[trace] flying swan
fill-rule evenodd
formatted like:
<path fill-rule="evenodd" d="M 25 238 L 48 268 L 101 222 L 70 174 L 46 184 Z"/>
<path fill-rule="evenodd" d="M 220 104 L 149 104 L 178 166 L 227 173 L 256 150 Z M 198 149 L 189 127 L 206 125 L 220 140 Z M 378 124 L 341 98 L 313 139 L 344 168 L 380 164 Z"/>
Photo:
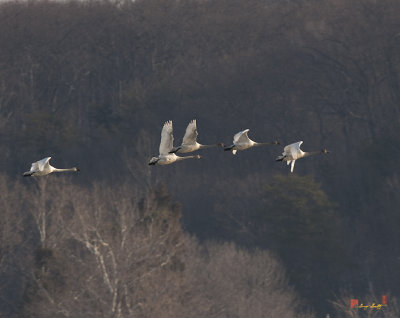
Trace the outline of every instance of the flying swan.
<path fill-rule="evenodd" d="M 295 163 L 296 160 L 305 157 L 318 154 L 326 154 L 330 152 L 325 149 L 323 149 L 319 151 L 305 152 L 303 152 L 300 148 L 300 147 L 303 142 L 304 141 L 298 141 L 300 142 L 293 143 L 284 147 L 284 151 L 281 156 L 276 157 L 276 161 L 286 161 L 288 166 L 291 162 L 291 172 L 293 172 Z"/>
<path fill-rule="evenodd" d="M 198 155 L 194 156 L 190 156 L 180 157 L 170 152 L 173 148 L 173 128 L 172 121 L 168 121 L 164 123 L 161 134 L 161 140 L 159 148 L 159 156 L 151 158 L 148 164 L 151 165 L 165 165 L 174 163 L 175 161 L 179 161 L 187 159 L 191 159 L 194 158 L 198 159 L 202 158 Z"/>
<path fill-rule="evenodd" d="M 279 141 L 267 142 L 261 143 L 255 142 L 248 137 L 248 133 L 249 129 L 246 129 L 234 135 L 233 144 L 230 146 L 225 146 L 224 149 L 225 151 L 229 151 L 231 150 L 234 155 L 236 154 L 237 150 L 244 150 L 255 146 L 272 145 L 279 145 Z"/>
<path fill-rule="evenodd" d="M 33 176 L 42 176 L 47 175 L 54 172 L 66 172 L 71 171 L 75 172 L 79 171 L 79 169 L 75 167 L 66 169 L 59 169 L 54 167 L 49 164 L 51 157 L 48 157 L 43 159 L 36 162 L 32 163 L 30 170 L 24 173 L 23 174 L 24 177 Z"/>
<path fill-rule="evenodd" d="M 222 145 L 223 144 L 203 145 L 197 142 L 197 137 L 198 135 L 196 123 L 196 119 L 193 119 L 188 125 L 181 145 L 177 147 L 175 147 L 169 152 L 172 153 L 186 153 L 196 151 L 196 150 L 208 148 L 215 147 Z"/>

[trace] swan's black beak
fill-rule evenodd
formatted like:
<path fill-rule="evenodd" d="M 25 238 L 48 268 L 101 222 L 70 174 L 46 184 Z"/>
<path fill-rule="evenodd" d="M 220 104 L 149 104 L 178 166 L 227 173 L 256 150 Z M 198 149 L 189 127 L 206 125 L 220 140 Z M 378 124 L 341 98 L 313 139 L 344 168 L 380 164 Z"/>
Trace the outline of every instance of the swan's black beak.
<path fill-rule="evenodd" d="M 170 153 L 175 153 L 180 149 L 182 148 L 180 147 L 175 147 L 171 149 L 172 150 L 168 152 Z"/>

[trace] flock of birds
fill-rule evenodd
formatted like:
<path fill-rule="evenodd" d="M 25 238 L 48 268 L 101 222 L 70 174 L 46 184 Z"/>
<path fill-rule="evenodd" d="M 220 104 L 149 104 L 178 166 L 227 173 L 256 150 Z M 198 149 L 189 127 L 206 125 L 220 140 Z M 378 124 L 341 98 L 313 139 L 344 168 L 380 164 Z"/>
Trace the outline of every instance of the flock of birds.
<path fill-rule="evenodd" d="M 231 151 L 235 155 L 238 150 L 245 150 L 255 146 L 272 145 L 280 145 L 278 141 L 258 143 L 252 140 L 248 137 L 249 128 L 234 135 L 232 145 L 226 146 L 222 143 L 207 145 L 203 145 L 197 142 L 198 135 L 196 121 L 194 118 L 188 125 L 181 145 L 177 147 L 173 147 L 173 125 L 171 120 L 164 123 L 161 133 L 161 140 L 159 148 L 159 153 L 158 157 L 152 157 L 148 164 L 151 165 L 167 165 L 179 161 L 187 159 L 200 159 L 201 155 L 187 156 L 177 156 L 176 153 L 187 153 L 202 149 L 213 147 L 221 147 L 226 151 Z M 282 155 L 277 157 L 275 161 L 286 161 L 287 165 L 291 164 L 290 172 L 294 172 L 295 160 L 313 155 L 320 154 L 325 154 L 329 153 L 326 149 L 318 150 L 320 151 L 304 152 L 299 148 L 304 141 L 299 141 L 285 146 Z M 51 166 L 49 162 L 52 157 L 48 157 L 31 164 L 31 169 L 23 174 L 23 176 L 43 176 L 55 172 L 64 172 L 71 171 L 76 172 L 80 170 L 76 167 L 65 169 L 59 169 Z"/>

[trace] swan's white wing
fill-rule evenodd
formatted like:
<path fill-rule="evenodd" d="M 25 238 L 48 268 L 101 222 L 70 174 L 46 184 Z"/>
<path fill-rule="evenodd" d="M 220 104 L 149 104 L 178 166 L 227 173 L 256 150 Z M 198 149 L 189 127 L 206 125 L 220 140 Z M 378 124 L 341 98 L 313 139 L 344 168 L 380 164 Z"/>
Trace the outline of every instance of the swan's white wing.
<path fill-rule="evenodd" d="M 32 164 L 31 170 L 32 172 L 32 169 L 35 165 L 35 170 L 33 171 L 42 171 L 48 168 L 49 166 L 49 162 L 51 158 L 52 157 L 47 157 L 43 159 L 36 162 Z"/>
<path fill-rule="evenodd" d="M 298 141 L 300 142 L 293 143 L 289 145 L 285 146 L 283 155 L 289 156 L 290 155 L 296 154 L 300 151 L 300 147 L 303 142 L 304 141 Z"/>
<path fill-rule="evenodd" d="M 245 143 L 249 142 L 248 133 L 249 129 L 244 130 L 234 135 L 233 143 L 235 144 L 238 143 Z"/>
<path fill-rule="evenodd" d="M 32 172 L 34 172 L 39 171 L 39 167 L 38 162 L 33 162 L 35 163 L 32 163 L 30 170 Z"/>
<path fill-rule="evenodd" d="M 193 145 L 197 142 L 197 138 L 198 134 L 196 125 L 196 121 L 194 118 L 188 125 L 186 129 L 185 135 L 184 135 L 182 144 L 189 145 Z"/>
<path fill-rule="evenodd" d="M 161 134 L 161 140 L 159 150 L 160 155 L 168 155 L 171 150 L 172 150 L 173 146 L 173 130 L 172 121 L 168 121 L 164 123 L 163 128 Z"/>

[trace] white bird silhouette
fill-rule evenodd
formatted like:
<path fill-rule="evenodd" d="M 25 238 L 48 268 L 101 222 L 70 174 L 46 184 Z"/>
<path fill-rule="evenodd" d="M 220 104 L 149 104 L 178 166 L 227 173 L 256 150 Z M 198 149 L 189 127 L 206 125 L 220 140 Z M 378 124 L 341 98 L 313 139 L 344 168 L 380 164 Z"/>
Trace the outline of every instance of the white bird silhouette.
<path fill-rule="evenodd" d="M 220 146 L 223 144 L 207 145 L 203 145 L 197 142 L 197 137 L 198 135 L 196 123 L 196 119 L 193 119 L 188 125 L 181 145 L 177 147 L 175 147 L 169 152 L 172 153 L 186 153 L 195 151 L 201 149 L 209 148 L 214 147 Z"/>
<path fill-rule="evenodd" d="M 300 142 L 293 143 L 284 147 L 284 151 L 281 156 L 276 157 L 276 161 L 286 161 L 287 165 L 291 164 L 291 172 L 293 172 L 295 163 L 295 161 L 301 158 L 306 157 L 313 155 L 320 154 L 326 154 L 330 152 L 325 149 L 323 149 L 319 151 L 305 152 L 303 152 L 300 148 L 300 147 L 303 142 L 304 141 L 298 141 Z"/>
<path fill-rule="evenodd" d="M 64 169 L 59 169 L 54 167 L 49 164 L 51 157 L 47 157 L 43 159 L 36 162 L 32 163 L 30 171 L 25 172 L 23 175 L 24 177 L 31 176 L 42 176 L 47 175 L 54 172 L 66 172 L 71 171 L 76 172 L 80 170 L 76 167 Z"/>
<path fill-rule="evenodd" d="M 169 153 L 173 148 L 173 128 L 172 121 L 168 121 L 164 123 L 161 134 L 161 140 L 159 150 L 159 157 L 152 157 L 149 162 L 149 165 L 165 165 L 174 163 L 175 161 L 179 161 L 187 159 L 191 159 L 194 158 L 198 159 L 202 158 L 199 155 L 193 156 L 180 157 L 175 155 L 175 153 Z"/>
<path fill-rule="evenodd" d="M 236 154 L 237 150 L 244 150 L 255 146 L 272 145 L 279 145 L 279 141 L 267 142 L 261 143 L 255 142 L 248 137 L 248 133 L 249 129 L 244 130 L 234 135 L 233 144 L 230 146 L 224 147 L 224 150 L 227 151 L 231 150 L 234 155 Z"/>

